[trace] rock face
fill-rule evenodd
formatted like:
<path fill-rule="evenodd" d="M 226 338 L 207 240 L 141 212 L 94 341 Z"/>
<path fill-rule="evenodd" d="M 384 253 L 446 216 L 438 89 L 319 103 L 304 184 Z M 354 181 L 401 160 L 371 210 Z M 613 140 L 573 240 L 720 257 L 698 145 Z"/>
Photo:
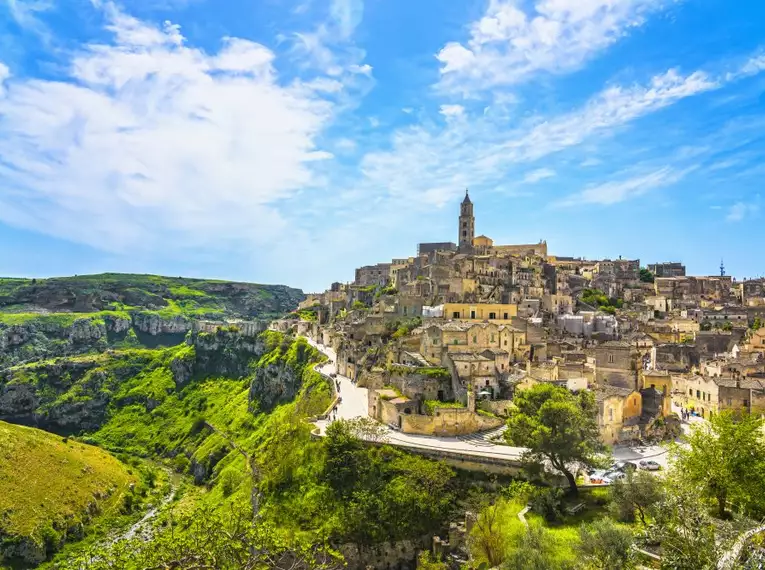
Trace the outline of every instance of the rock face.
<path fill-rule="evenodd" d="M 141 332 L 154 336 L 162 334 L 184 334 L 192 329 L 193 321 L 183 316 L 165 318 L 156 313 L 134 313 L 132 316 L 132 323 L 134 328 Z"/>
<path fill-rule="evenodd" d="M 249 398 L 251 403 L 256 403 L 261 411 L 268 411 L 280 402 L 288 401 L 294 398 L 301 387 L 302 379 L 291 367 L 280 364 L 270 364 L 256 370 L 251 382 Z"/>

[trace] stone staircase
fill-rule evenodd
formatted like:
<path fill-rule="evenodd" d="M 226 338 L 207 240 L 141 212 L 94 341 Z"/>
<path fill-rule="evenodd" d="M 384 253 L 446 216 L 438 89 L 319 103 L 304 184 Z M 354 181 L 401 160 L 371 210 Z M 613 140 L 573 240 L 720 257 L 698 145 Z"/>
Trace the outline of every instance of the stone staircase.
<path fill-rule="evenodd" d="M 501 427 L 486 431 L 460 436 L 457 437 L 460 440 L 476 446 L 484 446 L 484 447 L 496 445 L 492 440 L 501 436 L 508 427 L 504 425 Z"/>

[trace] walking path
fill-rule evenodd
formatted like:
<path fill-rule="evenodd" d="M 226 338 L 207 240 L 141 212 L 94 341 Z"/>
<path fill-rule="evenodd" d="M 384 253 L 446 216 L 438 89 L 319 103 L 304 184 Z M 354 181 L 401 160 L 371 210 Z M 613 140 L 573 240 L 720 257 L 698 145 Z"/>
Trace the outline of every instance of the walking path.
<path fill-rule="evenodd" d="M 493 437 L 504 432 L 505 426 L 487 432 L 455 437 L 427 436 L 403 433 L 386 426 L 388 430 L 386 441 L 392 445 L 436 451 L 456 452 L 463 455 L 518 462 L 525 450 L 524 448 L 499 445 L 491 441 Z M 359 417 L 368 417 L 368 390 L 357 386 L 348 378 L 337 374 L 336 378 L 340 387 L 338 394 L 341 398 L 336 407 L 336 415 L 330 414 L 328 418 L 315 422 L 322 436 L 332 419 L 353 419 Z M 627 460 L 638 461 L 649 457 L 666 467 L 667 450 L 659 446 L 649 446 L 641 448 L 633 448 L 621 446 L 613 448 L 614 460 Z M 330 361 L 316 367 L 316 370 L 328 376 L 337 372 L 336 353 L 329 347 L 318 343 L 308 337 L 304 337 L 310 345 L 326 355 Z"/>

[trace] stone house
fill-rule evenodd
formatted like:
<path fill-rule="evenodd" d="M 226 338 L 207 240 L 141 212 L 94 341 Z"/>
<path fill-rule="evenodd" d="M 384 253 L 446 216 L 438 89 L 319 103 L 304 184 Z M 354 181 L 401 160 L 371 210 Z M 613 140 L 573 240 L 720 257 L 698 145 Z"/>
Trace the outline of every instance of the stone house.
<path fill-rule="evenodd" d="M 513 317 L 517 317 L 519 307 L 515 304 L 465 303 L 446 303 L 444 307 L 444 318 L 453 319 L 477 321 L 485 321 L 510 323 Z"/>
<path fill-rule="evenodd" d="M 598 425 L 603 442 L 610 445 L 635 439 L 640 436 L 640 419 L 642 412 L 642 396 L 637 390 L 616 386 L 608 386 L 602 389 L 598 389 L 595 394 L 598 407 Z"/>
<path fill-rule="evenodd" d="M 641 380 L 642 389 L 654 389 L 663 395 L 663 399 L 662 404 L 661 415 L 665 417 L 672 413 L 672 401 L 671 397 L 674 387 L 672 376 L 668 372 L 660 370 L 641 371 L 642 382 Z"/>
<path fill-rule="evenodd" d="M 749 339 L 747 346 L 749 350 L 758 352 L 765 353 L 765 327 L 762 327 L 757 330 L 752 332 Z"/>
<path fill-rule="evenodd" d="M 623 341 L 608 341 L 594 348 L 595 358 L 595 381 L 598 386 L 618 386 L 632 390 L 637 389 L 638 351 L 632 347 L 630 343 Z"/>
<path fill-rule="evenodd" d="M 692 409 L 707 420 L 719 411 L 719 383 L 720 379 L 702 375 L 678 376 L 677 389 L 675 396 L 682 407 Z"/>
<path fill-rule="evenodd" d="M 508 325 L 498 325 L 491 323 L 447 322 L 443 323 L 434 323 L 418 328 L 414 332 L 420 339 L 420 353 L 433 365 L 446 365 L 446 356 L 452 352 L 472 352 L 479 353 L 487 349 L 499 349 L 507 351 L 513 362 L 522 358 L 526 350 L 526 333 Z"/>

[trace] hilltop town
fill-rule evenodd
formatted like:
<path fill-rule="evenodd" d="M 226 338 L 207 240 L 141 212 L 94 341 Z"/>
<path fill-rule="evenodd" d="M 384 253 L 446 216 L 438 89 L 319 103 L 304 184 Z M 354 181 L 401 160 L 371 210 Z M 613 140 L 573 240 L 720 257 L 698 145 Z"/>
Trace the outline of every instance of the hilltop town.
<path fill-rule="evenodd" d="M 690 417 L 708 419 L 723 411 L 760 410 L 765 406 L 765 326 L 765 280 L 736 281 L 721 268 L 720 276 L 689 276 L 680 262 L 641 263 L 641 259 L 586 259 L 554 255 L 543 240 L 535 244 L 498 245 L 489 237 L 475 234 L 474 205 L 466 191 L 457 220 L 457 242 L 419 243 L 416 255 L 357 268 L 353 283 L 333 283 L 327 291 L 308 295 L 295 312 L 271 326 L 307 336 L 336 351 L 338 373 L 368 390 L 368 414 L 402 433 L 447 436 L 463 435 L 501 427 L 517 393 L 537 384 L 548 383 L 594 392 L 602 442 L 612 444 L 671 438 L 679 433 L 681 420 Z"/>

